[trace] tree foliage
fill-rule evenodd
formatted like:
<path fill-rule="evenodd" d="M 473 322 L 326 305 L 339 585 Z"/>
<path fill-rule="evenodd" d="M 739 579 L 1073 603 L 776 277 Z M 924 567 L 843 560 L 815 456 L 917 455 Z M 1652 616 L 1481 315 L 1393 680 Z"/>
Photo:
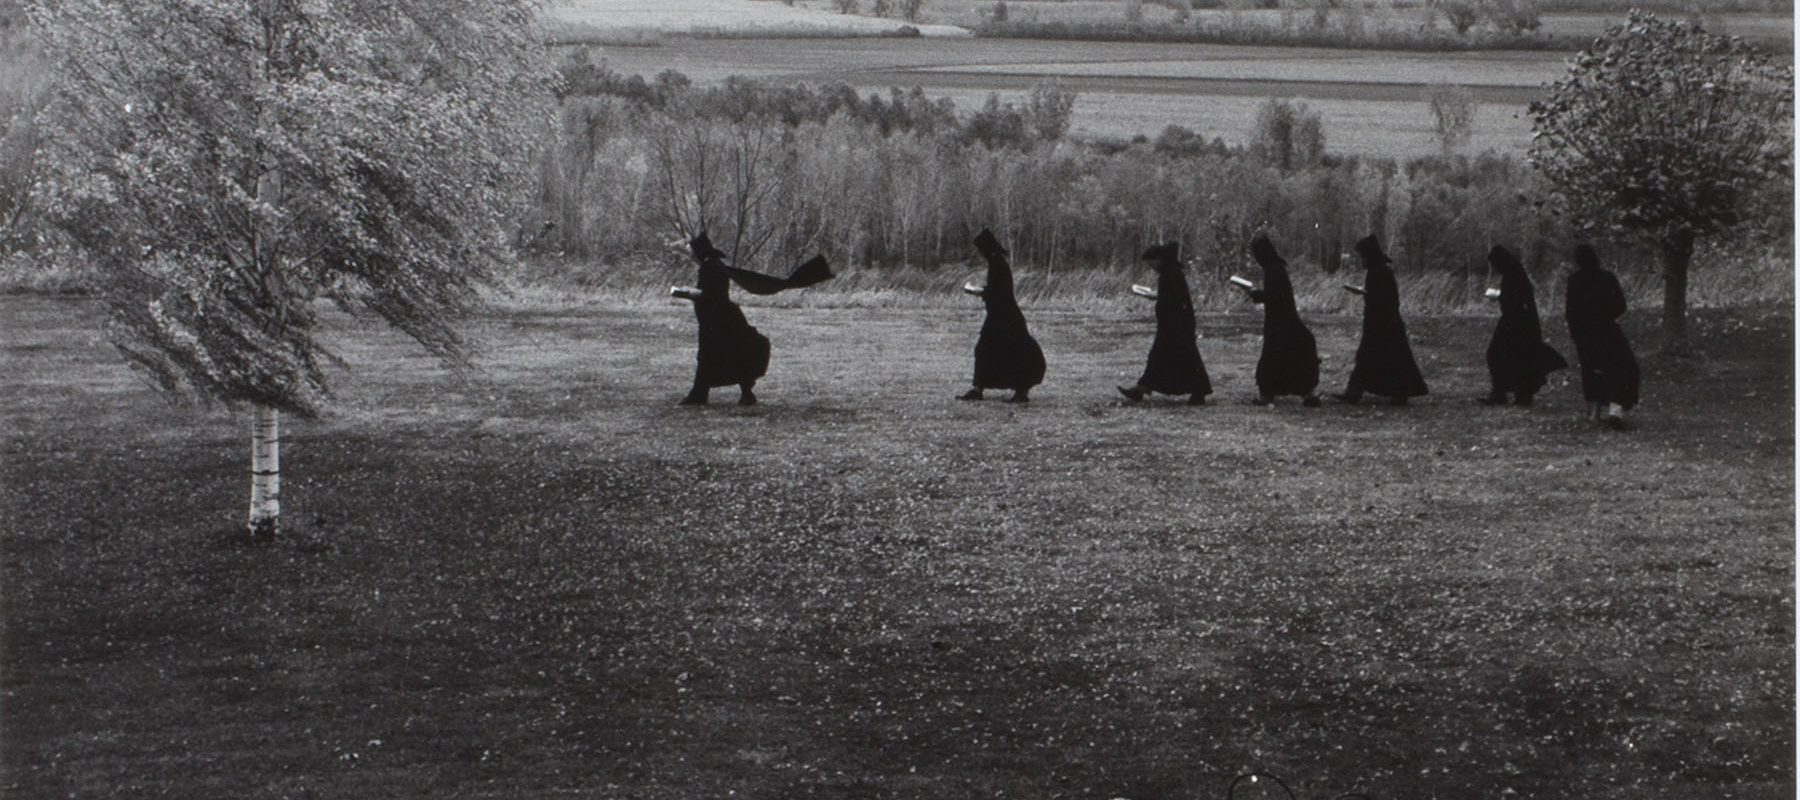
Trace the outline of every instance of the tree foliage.
<path fill-rule="evenodd" d="M 1270 98 L 1259 106 L 1249 147 L 1252 156 L 1264 164 L 1285 171 L 1304 169 L 1319 163 L 1325 153 L 1325 137 L 1321 115 L 1312 110 L 1302 101 L 1279 98 Z"/>
<path fill-rule="evenodd" d="M 476 304 L 477 290 L 510 260 L 508 221 L 528 175 L 529 148 L 546 127 L 549 78 L 535 34 L 533 0 L 37 0 L 30 12 L 62 81 L 45 115 L 47 169 L 40 187 L 50 217 L 97 270 L 119 348 L 170 393 L 253 403 L 305 415 L 315 413 L 328 388 L 321 365 L 333 359 L 321 340 L 315 298 L 383 319 L 452 364 L 465 360 L 467 347 L 452 324 Z"/>
<path fill-rule="evenodd" d="M 1443 151 L 1450 152 L 1468 144 L 1471 139 L 1479 104 L 1472 92 L 1465 86 L 1446 84 L 1437 84 L 1428 89 L 1426 95 L 1427 110 L 1431 118 L 1434 133 Z"/>
<path fill-rule="evenodd" d="M 1738 225 L 1754 213 L 1773 183 L 1792 179 L 1792 67 L 1737 39 L 1711 35 L 1692 24 L 1662 20 L 1651 14 L 1633 12 L 1624 24 L 1611 28 L 1571 62 L 1570 74 L 1550 86 L 1547 97 L 1529 107 L 1535 133 L 1528 158 L 1556 188 L 1557 197 L 1584 227 L 1652 235 L 1659 239 L 1704 237 Z"/>

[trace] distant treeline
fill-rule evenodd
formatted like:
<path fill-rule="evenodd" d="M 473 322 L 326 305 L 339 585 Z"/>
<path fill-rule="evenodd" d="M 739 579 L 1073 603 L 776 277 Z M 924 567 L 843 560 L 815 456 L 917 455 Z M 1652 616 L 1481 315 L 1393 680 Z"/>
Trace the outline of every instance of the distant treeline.
<path fill-rule="evenodd" d="M 1552 32 L 1541 28 L 1545 6 L 1536 0 L 1437 0 L 1428 7 L 1427 24 L 1396 25 L 1384 18 L 1384 10 L 1330 0 L 1231 2 L 1224 0 L 1125 0 L 1119 17 L 1096 16 L 1074 19 L 1021 19 L 1009 13 L 1006 0 L 996 0 L 973 30 L 982 37 L 1090 41 L 1119 41 L 1445 52 L 1503 50 L 1577 51 L 1591 42 L 1596 32 Z M 1703 9 L 1687 0 L 1667 13 L 1701 22 L 1719 18 L 1720 9 Z M 1250 8 L 1281 10 L 1280 24 L 1240 16 L 1237 12 Z M 1792 52 L 1791 36 L 1763 36 L 1758 42 L 1778 52 Z M 1147 4 L 1175 9 L 1173 18 L 1147 20 L 1142 9 Z M 1622 17 L 1628 7 L 1604 8 L 1612 0 L 1593 0 L 1593 9 L 1574 9 L 1581 13 L 1617 13 Z M 1194 18 L 1188 9 L 1226 9 L 1228 14 Z M 1747 3 L 1727 2 L 1734 12 Z M 1587 0 L 1570 0 L 1575 7 Z M 1791 3 L 1780 11 L 1792 12 Z"/>
<path fill-rule="evenodd" d="M 856 127 L 871 128 L 884 139 L 899 133 L 948 138 L 964 144 L 977 143 L 992 147 L 1029 147 L 1036 139 L 1058 140 L 1067 129 L 1075 95 L 1050 84 L 1035 90 L 1020 107 L 1002 104 L 995 98 L 988 106 L 962 118 L 949 98 L 931 99 L 917 86 L 907 93 L 895 88 L 885 98 L 877 93 L 864 97 L 847 84 L 768 86 L 733 76 L 717 87 L 698 88 L 682 73 L 668 69 L 648 81 L 639 75 L 624 76 L 592 61 L 585 50 L 578 51 L 563 65 L 561 95 L 565 110 L 593 105 L 583 99 L 618 98 L 626 101 L 631 111 L 673 113 L 692 118 L 758 124 L 773 121 L 789 128 L 823 124 L 840 116 Z"/>
<path fill-rule="evenodd" d="M 1187 24 L 1095 20 L 1081 21 L 992 21 L 974 29 L 981 37 L 1090 41 L 1114 41 L 1330 48 L 1441 52 L 1509 50 L 1574 51 L 1592 40 L 1592 34 L 1554 34 L 1538 31 L 1471 31 L 1463 35 L 1447 29 L 1428 30 L 1368 27 L 1358 24 L 1346 24 L 1288 27 L 1252 23 L 1191 25 Z"/>
<path fill-rule="evenodd" d="M 704 226 L 744 264 L 780 270 L 817 251 L 847 268 L 926 269 L 968 260 L 970 236 L 989 225 L 1002 234 L 1019 264 L 1047 271 L 1134 268 L 1148 243 L 1178 239 L 1202 268 L 1224 273 L 1240 268 L 1247 242 L 1266 229 L 1296 261 L 1334 272 L 1355 239 L 1377 232 L 1405 270 L 1483 274 L 1485 253 L 1494 242 L 1517 248 L 1534 271 L 1560 267 L 1576 235 L 1539 204 L 1544 192 L 1530 166 L 1509 155 L 1441 155 L 1402 161 L 1333 156 L 1319 115 L 1286 100 L 1266 103 L 1249 145 L 1240 147 L 1175 126 L 1129 143 L 1089 144 L 1064 138 L 1074 96 L 1051 84 L 1012 104 L 993 97 L 970 114 L 916 90 L 861 95 L 849 86 L 775 87 L 739 80 L 704 88 L 671 71 L 649 80 L 620 76 L 579 55 L 568 63 L 559 137 L 541 162 L 542 185 L 521 238 L 538 254 L 579 258 L 603 269 L 666 258 L 666 241 Z M 1651 263 L 1647 256 L 1614 250 L 1629 262 Z"/>

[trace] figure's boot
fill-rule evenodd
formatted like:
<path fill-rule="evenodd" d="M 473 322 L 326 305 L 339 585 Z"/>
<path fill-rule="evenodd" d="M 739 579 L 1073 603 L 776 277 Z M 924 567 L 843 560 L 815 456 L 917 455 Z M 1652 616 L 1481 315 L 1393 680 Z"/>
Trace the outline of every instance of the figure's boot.
<path fill-rule="evenodd" d="M 978 387 L 974 387 L 956 398 L 967 401 L 978 401 L 983 399 L 983 390 Z"/>
<path fill-rule="evenodd" d="M 1197 392 L 1191 394 L 1187 402 L 1188 405 L 1205 405 L 1207 402 L 1207 396 Z"/>
<path fill-rule="evenodd" d="M 1131 402 L 1138 402 L 1143 400 L 1147 392 L 1141 385 L 1134 385 L 1130 387 L 1120 386 L 1116 387 L 1119 393 Z"/>
<path fill-rule="evenodd" d="M 695 385 L 690 391 L 678 404 L 686 406 L 693 405 L 706 405 L 709 399 L 709 388 L 701 385 Z"/>
<path fill-rule="evenodd" d="M 1520 392 L 1515 395 L 1514 405 L 1518 407 L 1532 407 L 1534 404 L 1534 393 Z"/>
<path fill-rule="evenodd" d="M 1267 394 L 1262 394 L 1260 392 L 1256 399 L 1252 400 L 1253 404 L 1260 406 L 1269 406 L 1274 404 L 1274 396 Z"/>
<path fill-rule="evenodd" d="M 1304 397 L 1302 402 L 1303 406 L 1311 408 L 1321 407 L 1322 403 L 1320 397 L 1316 394 L 1311 394 Z M 1356 402 L 1354 400 L 1346 402 Z"/>
<path fill-rule="evenodd" d="M 1507 393 L 1503 390 L 1496 388 L 1486 397 L 1478 401 L 1484 405 L 1497 406 L 1504 406 L 1507 402 Z M 1521 397 L 1528 397 L 1528 395 L 1521 395 Z"/>
<path fill-rule="evenodd" d="M 1003 402 L 1021 404 L 1029 403 L 1029 388 L 1022 388 L 1014 391 L 1012 395 Z"/>
<path fill-rule="evenodd" d="M 1360 403 L 1362 392 L 1347 389 L 1343 392 L 1339 393 L 1334 393 L 1330 395 L 1333 399 L 1346 404 L 1355 405 Z M 1308 405 L 1316 405 L 1316 403 L 1309 403 Z"/>
<path fill-rule="evenodd" d="M 741 406 L 751 406 L 757 404 L 757 399 L 753 390 L 756 381 L 751 381 L 740 384 L 740 389 L 741 393 L 738 403 Z"/>

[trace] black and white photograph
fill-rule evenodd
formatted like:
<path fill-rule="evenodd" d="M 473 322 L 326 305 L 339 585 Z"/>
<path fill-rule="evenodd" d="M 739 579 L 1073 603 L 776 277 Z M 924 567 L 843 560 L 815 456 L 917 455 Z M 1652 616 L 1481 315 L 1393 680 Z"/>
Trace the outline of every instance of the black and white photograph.
<path fill-rule="evenodd" d="M 0 0 L 0 797 L 783 800 L 1790 800 L 1796 797 L 1796 194 L 1793 0 Z"/>

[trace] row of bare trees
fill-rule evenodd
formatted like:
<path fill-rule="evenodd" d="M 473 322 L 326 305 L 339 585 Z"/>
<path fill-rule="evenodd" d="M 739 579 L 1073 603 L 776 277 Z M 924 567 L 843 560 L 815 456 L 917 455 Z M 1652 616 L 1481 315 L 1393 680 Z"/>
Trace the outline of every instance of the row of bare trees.
<path fill-rule="evenodd" d="M 1134 264 L 1146 241 L 1182 238 L 1195 256 L 1233 265 L 1254 231 L 1267 228 L 1287 241 L 1306 241 L 1322 266 L 1334 268 L 1347 242 L 1376 229 L 1414 269 L 1481 269 L 1482 255 L 1493 241 L 1523 242 L 1553 233 L 1540 210 L 1519 198 L 1541 190 L 1531 172 L 1518 160 L 1500 156 L 1425 158 L 1406 164 L 1329 158 L 1319 117 L 1298 104 L 1270 103 L 1251 148 L 1240 151 L 1220 144 L 1192 146 L 1181 130 L 1115 152 L 1041 139 L 1035 148 L 995 147 L 921 131 L 888 133 L 844 117 L 794 126 L 761 116 L 732 121 L 695 115 L 678 107 L 633 113 L 612 97 L 566 101 L 564 130 L 580 131 L 580 143 L 542 161 L 537 216 L 559 225 L 542 250 L 595 260 L 595 269 L 623 268 L 651 254 L 670 236 L 704 228 L 742 264 L 769 266 L 821 249 L 835 263 L 875 268 L 959 263 L 968 256 L 962 242 L 985 225 L 1006 231 L 1018 262 L 1052 270 Z"/>

